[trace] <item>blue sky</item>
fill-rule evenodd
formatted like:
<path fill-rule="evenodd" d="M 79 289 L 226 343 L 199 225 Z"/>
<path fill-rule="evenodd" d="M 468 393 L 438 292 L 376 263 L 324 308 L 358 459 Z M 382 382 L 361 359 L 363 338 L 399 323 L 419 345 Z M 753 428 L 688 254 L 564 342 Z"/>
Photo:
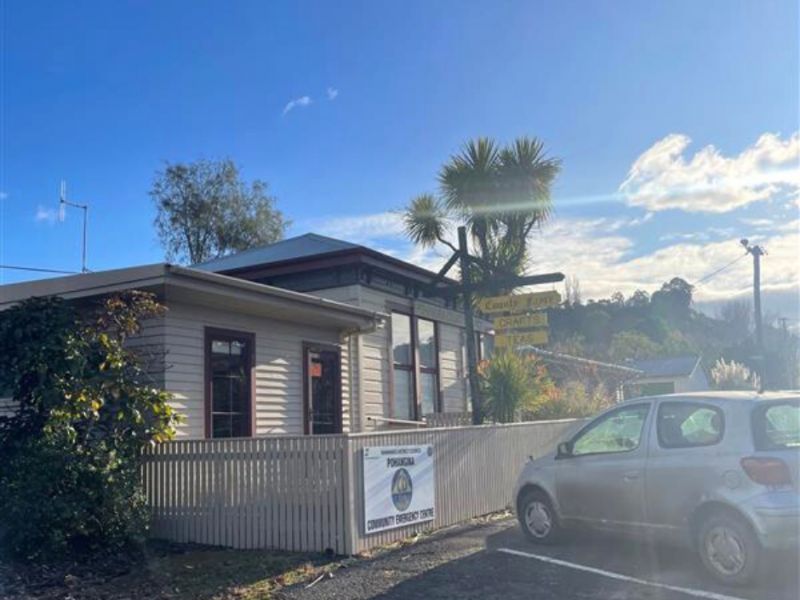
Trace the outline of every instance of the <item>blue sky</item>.
<path fill-rule="evenodd" d="M 244 177 L 268 180 L 281 208 L 294 223 L 290 235 L 313 230 L 365 243 L 434 267 L 442 255 L 416 252 L 402 239 L 394 212 L 416 194 L 434 190 L 437 167 L 468 138 L 486 134 L 504 142 L 518 135 L 537 135 L 565 165 L 554 190 L 555 218 L 532 244 L 534 270 L 557 268 L 579 278 L 587 296 L 655 287 L 674 274 L 694 281 L 739 255 L 738 237 L 762 240 L 773 252 L 765 262 L 765 284 L 780 311 L 794 310 L 797 293 L 798 231 L 798 9 L 796 1 L 727 1 L 328 2 L 2 2 L 2 131 L 0 135 L 0 263 L 71 269 L 80 266 L 80 220 L 73 212 L 64 223 L 53 222 L 60 179 L 66 179 L 72 199 L 90 204 L 89 267 L 101 269 L 162 260 L 152 223 L 154 212 L 148 193 L 154 172 L 166 162 L 230 156 L 241 166 Z M 699 290 L 699 299 L 712 302 L 746 292 L 749 274 L 744 260 Z M 5 270 L 0 275 L 5 283 L 34 276 Z"/>

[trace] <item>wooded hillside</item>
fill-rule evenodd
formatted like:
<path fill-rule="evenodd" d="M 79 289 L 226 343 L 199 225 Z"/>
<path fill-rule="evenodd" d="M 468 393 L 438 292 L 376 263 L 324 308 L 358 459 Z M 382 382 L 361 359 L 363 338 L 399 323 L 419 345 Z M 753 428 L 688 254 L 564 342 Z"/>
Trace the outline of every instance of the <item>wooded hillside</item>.
<path fill-rule="evenodd" d="M 693 287 L 683 279 L 674 278 L 652 294 L 639 290 L 626 299 L 619 291 L 607 299 L 583 303 L 575 290 L 567 289 L 567 302 L 549 311 L 552 351 L 622 364 L 627 360 L 686 354 L 700 354 L 707 371 L 719 357 L 743 363 L 753 370 L 759 370 L 757 347 L 753 331 L 753 311 L 750 302 L 743 300 L 731 301 L 721 307 L 716 316 L 712 317 L 695 309 L 692 300 Z M 765 383 L 769 389 L 796 389 L 799 385 L 800 355 L 798 337 L 783 326 L 775 316 L 764 315 Z"/>

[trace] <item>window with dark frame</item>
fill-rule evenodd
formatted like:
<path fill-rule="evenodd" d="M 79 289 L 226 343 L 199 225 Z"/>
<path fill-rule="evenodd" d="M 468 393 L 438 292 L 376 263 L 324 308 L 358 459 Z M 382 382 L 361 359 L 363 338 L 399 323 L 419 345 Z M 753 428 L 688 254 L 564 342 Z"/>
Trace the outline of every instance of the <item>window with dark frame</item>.
<path fill-rule="evenodd" d="M 418 403 L 422 418 L 438 411 L 439 388 L 438 373 L 438 351 L 436 323 L 426 319 L 418 318 L 416 322 L 419 364 L 420 397 Z"/>
<path fill-rule="evenodd" d="M 252 436 L 252 410 L 251 371 L 253 364 L 253 353 L 254 339 L 252 335 L 226 331 L 206 330 L 207 396 L 207 420 L 206 435 L 213 438 L 244 437 Z"/>
<path fill-rule="evenodd" d="M 573 440 L 572 456 L 577 456 L 595 454 L 603 454 L 629 452 L 638 448 L 640 444 L 645 422 L 650 409 L 648 404 L 638 404 L 620 408 L 599 418 L 579 432 Z"/>
<path fill-rule="evenodd" d="M 391 329 L 392 335 L 393 391 L 392 417 L 397 419 L 418 420 L 429 414 L 440 411 L 439 392 L 438 337 L 437 324 L 433 321 L 399 312 L 392 312 Z"/>
<path fill-rule="evenodd" d="M 686 448 L 708 446 L 720 443 L 724 434 L 724 416 L 722 410 L 712 405 L 682 401 L 677 402 L 662 402 L 658 409 L 657 428 L 657 435 L 660 448 Z"/>

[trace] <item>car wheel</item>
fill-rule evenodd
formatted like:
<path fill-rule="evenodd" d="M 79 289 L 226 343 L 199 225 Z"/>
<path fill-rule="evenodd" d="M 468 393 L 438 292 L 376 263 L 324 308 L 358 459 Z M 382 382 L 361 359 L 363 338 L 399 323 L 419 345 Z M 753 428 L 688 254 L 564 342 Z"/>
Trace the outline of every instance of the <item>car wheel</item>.
<path fill-rule="evenodd" d="M 698 547 L 702 561 L 707 570 L 720 582 L 731 585 L 743 585 L 751 581 L 758 570 L 761 548 L 751 527 L 740 518 L 731 514 L 719 513 L 706 518 L 699 531 Z"/>
<path fill-rule="evenodd" d="M 538 490 L 530 490 L 523 495 L 518 506 L 518 516 L 522 530 L 529 539 L 539 544 L 551 544 L 557 541 L 561 532 L 561 528 L 551 502 L 546 494 Z"/>

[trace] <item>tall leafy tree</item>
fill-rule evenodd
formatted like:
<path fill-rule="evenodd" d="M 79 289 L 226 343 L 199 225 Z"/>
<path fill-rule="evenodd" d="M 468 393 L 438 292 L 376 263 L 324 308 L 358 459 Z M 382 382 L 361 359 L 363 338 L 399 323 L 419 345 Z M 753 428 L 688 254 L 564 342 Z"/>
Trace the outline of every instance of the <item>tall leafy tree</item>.
<path fill-rule="evenodd" d="M 167 164 L 163 170 L 157 173 L 150 192 L 157 209 L 155 224 L 167 259 L 194 264 L 282 239 L 288 222 L 275 206 L 275 199 L 268 194 L 268 184 L 257 179 L 248 184 L 241 179 L 238 167 L 230 158 L 218 161 L 200 160 L 190 163 Z"/>
<path fill-rule="evenodd" d="M 656 312 L 670 316 L 679 319 L 689 319 L 694 287 L 683 279 L 679 277 L 674 277 L 668 282 L 664 283 L 660 289 L 652 295 L 651 302 Z"/>
<path fill-rule="evenodd" d="M 477 268 L 477 277 L 486 278 L 496 274 L 522 273 L 528 258 L 527 243 L 531 232 L 548 218 L 552 209 L 550 194 L 552 184 L 560 170 L 561 160 L 547 156 L 542 141 L 531 137 L 520 137 L 504 147 L 488 137 L 469 141 L 441 167 L 438 178 L 439 195 L 425 194 L 413 199 L 404 212 L 405 229 L 410 239 L 425 248 L 441 244 L 456 249 L 450 238 L 452 224 L 464 225 L 468 228 L 473 248 L 481 260 Z"/>

